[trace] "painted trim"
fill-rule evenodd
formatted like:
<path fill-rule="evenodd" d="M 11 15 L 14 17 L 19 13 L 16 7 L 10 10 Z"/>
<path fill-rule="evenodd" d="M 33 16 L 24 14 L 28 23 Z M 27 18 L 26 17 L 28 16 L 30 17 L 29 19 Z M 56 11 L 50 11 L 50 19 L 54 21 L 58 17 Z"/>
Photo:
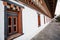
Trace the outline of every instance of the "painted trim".
<path fill-rule="evenodd" d="M 5 5 L 4 8 L 4 39 L 7 40 L 8 34 L 7 36 L 8 31 L 7 33 L 8 26 L 9 25 L 5 23 L 7 23 L 7 16 L 6 9 L 7 9 Z"/>
<path fill-rule="evenodd" d="M 24 8 L 24 7 L 11 1 L 7 0 L 1 0 L 7 2 L 8 3 L 16 5 L 14 6 L 20 6 L 18 7 Z"/>

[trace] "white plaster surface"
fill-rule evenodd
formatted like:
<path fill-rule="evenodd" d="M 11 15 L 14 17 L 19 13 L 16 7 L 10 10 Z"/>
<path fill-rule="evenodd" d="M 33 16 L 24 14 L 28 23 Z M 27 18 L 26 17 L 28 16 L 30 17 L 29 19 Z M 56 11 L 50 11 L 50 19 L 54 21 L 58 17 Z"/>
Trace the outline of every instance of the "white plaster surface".
<path fill-rule="evenodd" d="M 56 16 L 60 15 L 60 0 L 57 0 L 57 4 L 55 12 Z"/>
<path fill-rule="evenodd" d="M 3 3 L 4 2 L 0 1 L 0 40 L 4 40 L 4 8 Z"/>
<path fill-rule="evenodd" d="M 51 21 L 51 18 L 50 18 L 46 16 L 45 17 L 45 23 L 49 23 L 47 22 Z"/>

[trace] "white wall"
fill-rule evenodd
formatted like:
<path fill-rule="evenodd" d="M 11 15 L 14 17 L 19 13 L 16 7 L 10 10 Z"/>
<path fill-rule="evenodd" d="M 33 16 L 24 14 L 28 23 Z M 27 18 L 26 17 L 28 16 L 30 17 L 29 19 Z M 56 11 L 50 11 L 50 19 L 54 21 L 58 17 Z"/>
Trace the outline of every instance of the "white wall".
<path fill-rule="evenodd" d="M 57 0 L 57 4 L 56 8 L 55 13 L 57 16 L 60 15 L 60 0 Z"/>
<path fill-rule="evenodd" d="M 51 21 L 51 18 L 50 18 L 46 16 L 45 17 L 45 24 Z"/>
<path fill-rule="evenodd" d="M 44 16 L 41 12 L 40 14 L 41 22 L 41 26 L 45 25 L 44 24 Z"/>
<path fill-rule="evenodd" d="M 4 8 L 3 3 L 4 2 L 0 1 L 0 40 L 4 40 Z"/>

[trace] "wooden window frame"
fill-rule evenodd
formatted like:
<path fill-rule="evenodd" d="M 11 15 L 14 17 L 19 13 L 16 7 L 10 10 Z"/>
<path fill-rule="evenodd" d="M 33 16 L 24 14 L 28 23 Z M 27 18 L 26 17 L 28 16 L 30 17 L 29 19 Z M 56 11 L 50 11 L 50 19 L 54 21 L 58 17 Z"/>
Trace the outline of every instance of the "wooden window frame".
<path fill-rule="evenodd" d="M 11 9 L 11 5 L 7 3 L 9 2 L 7 2 L 3 1 L 4 9 L 5 7 L 4 11 L 5 15 L 5 19 L 3 20 L 7 21 L 5 23 L 5 28 L 4 32 L 5 30 L 5 35 L 4 39 L 7 40 L 13 40 L 13 39 L 22 35 L 23 35 L 22 24 L 22 10 L 23 6 L 22 9 L 19 5 L 19 11 L 14 10 L 16 11 L 12 10 Z M 7 13 L 9 12 L 13 12 L 18 14 L 17 19 L 17 26 L 18 28 L 17 29 L 18 33 L 8 36 L 8 27 L 7 29 L 8 25 L 8 21 L 7 23 L 8 17 Z M 9 9 L 5 6 L 10 5 L 10 8 Z M 12 4 L 15 6 L 17 5 Z"/>
<path fill-rule="evenodd" d="M 12 27 L 12 20 L 11 20 L 11 25 L 8 25 L 8 29 L 9 27 Z M 12 19 L 13 18 L 10 16 L 7 18 L 11 18 Z M 11 32 L 12 32 L 12 28 L 11 28 Z M 10 34 L 11 34 L 11 33 L 7 33 Z"/>
<path fill-rule="evenodd" d="M 12 24 L 13 24 L 13 27 L 16 26 L 16 31 L 15 32 L 17 32 L 17 17 L 16 16 L 13 17 L 13 19 L 16 18 L 16 25 L 14 25 L 14 23 L 13 23 L 14 21 L 12 22 L 12 17 L 11 16 L 8 16 L 8 18 L 11 18 L 11 25 L 8 25 L 8 28 L 11 27 L 11 33 L 9 33 L 9 31 L 8 31 L 8 34 L 12 34 L 12 29 L 15 30 L 12 28 Z M 9 30 L 9 29 L 8 30 Z M 14 31 L 13 31 L 14 32 Z"/>
<path fill-rule="evenodd" d="M 41 24 L 40 19 L 40 14 L 38 14 L 38 26 L 39 28 Z"/>
<path fill-rule="evenodd" d="M 21 21 L 22 13 L 20 12 L 14 12 L 18 14 L 17 21 L 17 31 L 16 29 L 17 33 L 10 36 L 8 36 L 7 40 L 11 40 L 19 36 L 23 35 L 22 26 L 22 22 L 21 24 L 22 19 Z M 6 12 L 10 12 L 12 11 L 8 11 Z M 14 18 L 15 18 L 15 17 L 14 16 Z M 20 23 L 19 24 L 19 22 L 20 22 Z"/>
<path fill-rule="evenodd" d="M 16 33 L 17 31 L 17 17 L 12 17 L 15 18 L 16 18 L 16 25 L 12 24 L 15 26 L 16 26 Z"/>

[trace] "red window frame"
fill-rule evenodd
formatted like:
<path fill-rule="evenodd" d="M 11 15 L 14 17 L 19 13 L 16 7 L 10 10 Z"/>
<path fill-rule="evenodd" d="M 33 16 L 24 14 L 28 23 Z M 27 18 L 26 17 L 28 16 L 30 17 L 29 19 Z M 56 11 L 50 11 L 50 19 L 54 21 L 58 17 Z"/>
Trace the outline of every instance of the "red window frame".
<path fill-rule="evenodd" d="M 40 19 L 40 14 L 38 14 L 38 28 L 41 24 Z"/>

